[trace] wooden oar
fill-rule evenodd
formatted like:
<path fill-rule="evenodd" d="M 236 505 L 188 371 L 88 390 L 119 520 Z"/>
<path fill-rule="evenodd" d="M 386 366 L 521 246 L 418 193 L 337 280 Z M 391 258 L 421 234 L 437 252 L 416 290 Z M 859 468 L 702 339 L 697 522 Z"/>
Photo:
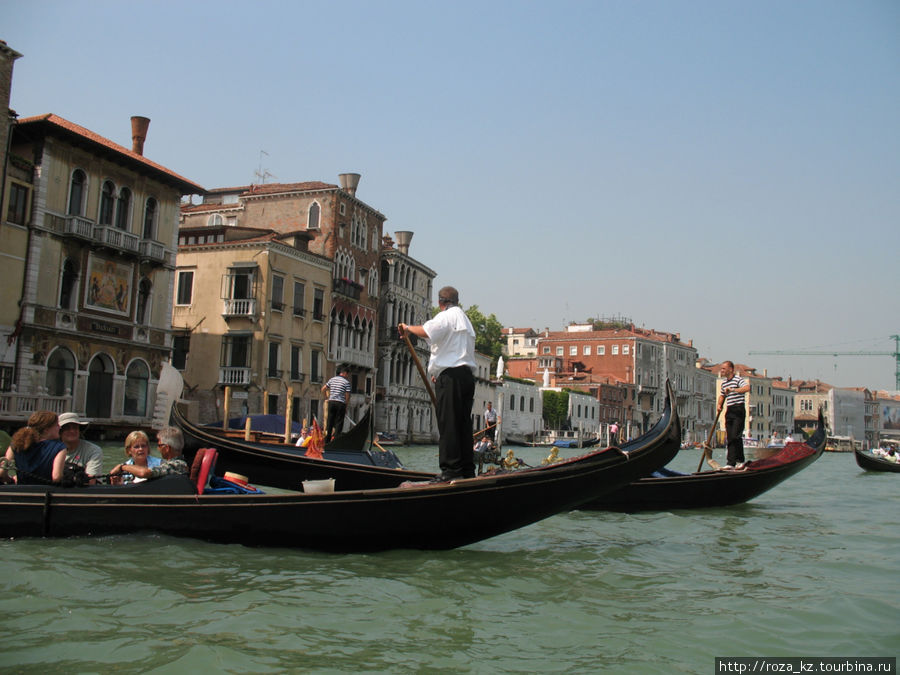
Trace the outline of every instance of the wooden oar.
<path fill-rule="evenodd" d="M 718 420 L 725 406 L 723 404 L 723 408 L 718 410 L 706 442 L 703 445 L 703 451 L 698 467 L 697 472 L 701 471 L 704 459 L 708 456 L 711 458 L 711 449 L 712 451 L 711 443 L 716 431 Z"/>
<path fill-rule="evenodd" d="M 408 331 L 404 331 L 403 338 L 413 359 L 419 373 L 424 383 L 432 401 L 435 410 L 437 410 L 437 404 L 436 397 L 426 372 L 410 340 Z"/>
<path fill-rule="evenodd" d="M 477 431 L 473 433 L 473 437 L 476 437 L 497 426 L 496 423 L 491 425 L 490 425 L 481 430 Z"/>

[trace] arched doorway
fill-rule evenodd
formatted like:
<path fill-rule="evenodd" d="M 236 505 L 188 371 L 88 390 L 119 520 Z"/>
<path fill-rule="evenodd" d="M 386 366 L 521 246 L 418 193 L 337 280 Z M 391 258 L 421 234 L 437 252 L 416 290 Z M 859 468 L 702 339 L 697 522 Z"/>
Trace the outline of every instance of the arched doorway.
<path fill-rule="evenodd" d="M 114 366 L 112 361 L 106 354 L 96 354 L 88 366 L 88 376 L 85 413 L 87 417 L 96 418 L 110 418 L 112 405 Z"/>
<path fill-rule="evenodd" d="M 71 395 L 74 389 L 75 359 L 72 352 L 62 346 L 53 351 L 47 361 L 47 370 L 45 384 L 48 394 L 52 396 L 60 396 Z"/>

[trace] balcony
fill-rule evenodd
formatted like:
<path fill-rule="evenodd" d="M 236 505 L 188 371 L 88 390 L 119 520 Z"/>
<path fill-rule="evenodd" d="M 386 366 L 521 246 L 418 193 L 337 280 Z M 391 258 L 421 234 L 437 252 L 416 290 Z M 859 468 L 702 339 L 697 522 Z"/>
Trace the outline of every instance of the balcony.
<path fill-rule="evenodd" d="M 333 289 L 334 291 L 354 300 L 359 300 L 361 296 L 362 285 L 349 279 L 343 278 L 335 278 L 333 281 Z"/>
<path fill-rule="evenodd" d="M 257 310 L 256 299 L 244 299 L 224 298 L 223 318 L 244 318 L 255 319 Z"/>
<path fill-rule="evenodd" d="M 162 263 L 166 261 L 166 252 L 165 248 L 161 243 L 151 240 L 144 239 L 140 241 L 140 254 L 142 258 L 150 261 Z"/>
<path fill-rule="evenodd" d="M 301 372 L 292 372 L 290 378 L 291 382 L 303 382 L 305 379 L 305 374 Z"/>
<path fill-rule="evenodd" d="M 97 244 L 104 245 L 122 251 L 137 253 L 140 247 L 140 238 L 136 235 L 124 231 L 110 226 L 99 226 L 94 228 L 94 239 Z"/>
<path fill-rule="evenodd" d="M 220 367 L 219 372 L 219 384 L 226 385 L 249 385 L 251 381 L 250 378 L 250 368 L 244 367 Z"/>
<path fill-rule="evenodd" d="M 375 362 L 375 357 L 373 353 L 341 346 L 335 349 L 334 352 L 329 354 L 329 359 L 334 362 L 344 363 L 369 369 L 374 368 Z"/>
<path fill-rule="evenodd" d="M 65 220 L 63 234 L 71 235 L 88 240 L 93 240 L 94 223 L 87 219 L 77 216 L 68 216 Z"/>

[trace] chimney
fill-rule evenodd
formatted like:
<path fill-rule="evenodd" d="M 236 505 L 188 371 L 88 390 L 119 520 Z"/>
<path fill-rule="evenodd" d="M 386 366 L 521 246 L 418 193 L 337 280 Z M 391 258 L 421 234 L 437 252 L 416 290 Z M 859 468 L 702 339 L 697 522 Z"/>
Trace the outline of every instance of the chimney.
<path fill-rule="evenodd" d="M 414 233 L 411 231 L 395 231 L 394 234 L 397 242 L 397 246 L 400 252 L 405 255 L 408 255 L 410 242 Z"/>
<path fill-rule="evenodd" d="M 349 194 L 355 197 L 361 175 L 357 173 L 344 173 L 339 175 L 340 187 Z"/>
<path fill-rule="evenodd" d="M 131 116 L 133 150 L 136 154 L 143 155 L 143 148 L 150 122 L 150 118 L 139 116 Z"/>

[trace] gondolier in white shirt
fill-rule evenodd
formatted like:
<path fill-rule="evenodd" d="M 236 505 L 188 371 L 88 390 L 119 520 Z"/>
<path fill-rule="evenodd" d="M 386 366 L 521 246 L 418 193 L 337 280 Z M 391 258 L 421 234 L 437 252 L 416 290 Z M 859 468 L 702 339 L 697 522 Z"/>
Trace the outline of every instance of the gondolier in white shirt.
<path fill-rule="evenodd" d="M 322 393 L 327 393 L 328 397 L 327 404 L 327 419 L 325 433 L 326 442 L 333 440 L 335 436 L 343 432 L 343 426 L 352 386 L 348 376 L 350 371 L 346 365 L 340 365 L 338 374 L 327 381 L 321 389 Z"/>
<path fill-rule="evenodd" d="M 471 413 L 474 400 L 475 342 L 475 332 L 466 314 L 459 305 L 458 290 L 447 285 L 438 292 L 438 315 L 419 326 L 398 323 L 398 333 L 402 340 L 407 333 L 428 339 L 432 354 L 426 371 L 435 385 L 436 413 L 439 432 L 439 463 L 441 471 L 438 481 L 448 481 L 459 478 L 470 478 L 475 476 Z"/>
<path fill-rule="evenodd" d="M 727 464 L 726 469 L 740 469 L 744 468 L 745 461 L 742 436 L 746 417 L 745 398 L 745 393 L 750 391 L 750 385 L 746 379 L 735 373 L 733 361 L 724 361 L 719 374 L 723 379 L 720 389 L 720 395 L 718 399 L 717 412 L 721 411 L 725 406 L 725 422 L 727 453 Z"/>

